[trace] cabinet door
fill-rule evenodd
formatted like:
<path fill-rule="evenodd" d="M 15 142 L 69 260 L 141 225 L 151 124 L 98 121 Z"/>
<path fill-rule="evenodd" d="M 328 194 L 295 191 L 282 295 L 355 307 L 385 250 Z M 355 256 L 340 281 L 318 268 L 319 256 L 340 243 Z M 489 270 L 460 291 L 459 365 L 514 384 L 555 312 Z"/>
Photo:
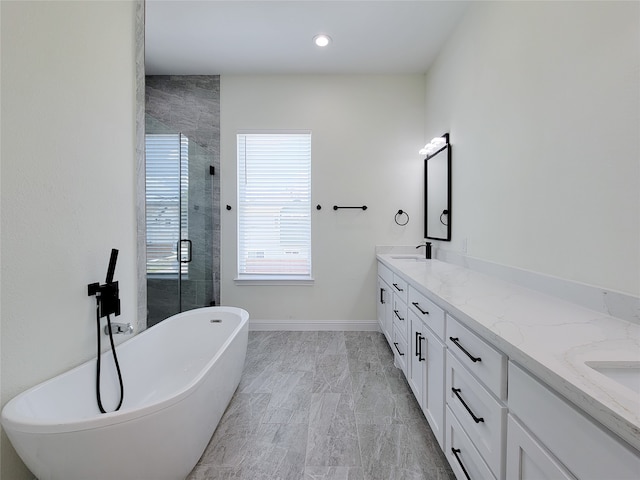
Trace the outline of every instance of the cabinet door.
<path fill-rule="evenodd" d="M 582 480 L 600 480 L 604 479 L 627 480 L 636 480 L 640 478 L 640 454 L 616 437 L 544 384 L 514 363 L 509 362 L 509 410 L 531 433 L 540 442 L 574 475 Z"/>
<path fill-rule="evenodd" d="M 508 420 L 507 444 L 506 479 L 513 480 L 575 480 L 575 478 L 524 429 L 510 414 Z"/>
<path fill-rule="evenodd" d="M 424 339 L 423 350 L 423 357 L 425 358 L 426 368 L 425 388 L 422 406 L 425 415 L 440 446 L 444 450 L 445 436 L 445 346 L 428 327 L 423 330 Z"/>
<path fill-rule="evenodd" d="M 421 320 L 410 310 L 408 315 L 410 330 L 409 340 L 410 360 L 409 375 L 408 382 L 419 405 L 422 407 L 423 403 L 425 381 L 426 379 L 426 339 L 423 332 L 425 328 Z"/>

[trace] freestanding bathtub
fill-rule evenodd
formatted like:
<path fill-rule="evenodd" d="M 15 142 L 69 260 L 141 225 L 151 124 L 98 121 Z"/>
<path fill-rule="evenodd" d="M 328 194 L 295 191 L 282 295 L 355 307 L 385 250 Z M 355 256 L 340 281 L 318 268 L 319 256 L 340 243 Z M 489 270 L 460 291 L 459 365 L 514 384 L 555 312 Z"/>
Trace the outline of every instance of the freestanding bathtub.
<path fill-rule="evenodd" d="M 210 307 L 177 314 L 116 347 L 125 387 L 123 407 L 117 412 L 100 414 L 95 400 L 95 359 L 30 389 L 8 402 L 2 412 L 2 424 L 16 450 L 29 469 L 41 480 L 184 480 L 200 458 L 239 383 L 245 360 L 248 336 L 248 313 L 242 309 L 230 307 Z M 119 398 L 119 387 L 110 350 L 102 354 L 102 391 L 103 403 L 108 412 L 114 408 Z"/>

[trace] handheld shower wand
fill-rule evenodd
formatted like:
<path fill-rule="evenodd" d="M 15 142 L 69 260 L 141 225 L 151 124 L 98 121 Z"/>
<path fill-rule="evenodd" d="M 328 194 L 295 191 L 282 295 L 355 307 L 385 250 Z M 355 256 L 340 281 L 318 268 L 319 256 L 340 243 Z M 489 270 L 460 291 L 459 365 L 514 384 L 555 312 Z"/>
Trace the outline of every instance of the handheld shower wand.
<path fill-rule="evenodd" d="M 106 283 L 112 283 L 115 271 L 115 268 L 119 251 L 116 249 L 112 249 L 106 277 Z"/>
<path fill-rule="evenodd" d="M 97 303 L 96 308 L 97 336 L 97 354 L 96 377 L 96 396 L 99 409 L 102 413 L 106 413 L 101 401 L 100 382 L 101 358 L 101 342 L 100 319 L 107 316 L 107 328 L 108 332 L 115 365 L 118 376 L 120 388 L 120 400 L 115 410 L 119 410 L 122 404 L 124 396 L 124 389 L 122 377 L 113 339 L 110 315 L 120 316 L 120 310 L 119 288 L 118 283 L 113 281 L 118 254 L 118 249 L 112 249 L 106 276 L 105 284 L 94 283 L 88 285 L 88 292 L 89 296 L 95 295 Z"/>

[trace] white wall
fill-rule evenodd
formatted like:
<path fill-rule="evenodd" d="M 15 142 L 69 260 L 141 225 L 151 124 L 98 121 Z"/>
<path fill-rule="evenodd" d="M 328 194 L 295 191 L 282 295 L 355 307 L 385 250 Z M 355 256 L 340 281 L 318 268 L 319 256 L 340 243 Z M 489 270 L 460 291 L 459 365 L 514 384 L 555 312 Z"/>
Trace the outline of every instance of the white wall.
<path fill-rule="evenodd" d="M 423 237 L 423 161 L 416 152 L 424 143 L 424 76 L 221 76 L 221 201 L 222 205 L 221 278 L 221 303 L 247 308 L 253 319 L 298 320 L 375 320 L 375 264 L 374 245 L 379 244 L 418 244 Z M 233 280 L 236 275 L 236 132 L 241 129 L 307 129 L 312 131 L 312 214 L 313 286 L 237 286 Z M 412 219 L 406 227 L 394 224 L 394 215 L 400 209 L 408 211 Z M 332 205 L 349 206 L 367 205 L 368 210 L 332 210 Z M 226 203 L 235 208 L 231 212 L 224 209 Z M 314 209 L 317 204 L 322 204 L 322 211 Z"/>
<path fill-rule="evenodd" d="M 466 241 L 471 256 L 636 295 L 640 294 L 640 79 L 640 4 L 636 2 L 480 2 L 473 5 L 426 76 L 426 128 L 427 138 L 450 130 L 453 147 L 453 243 L 440 246 L 462 252 Z"/>
<path fill-rule="evenodd" d="M 134 2 L 1 2 L 2 87 L 1 162 L 2 223 L 1 237 L 2 405 L 18 393 L 95 355 L 95 299 L 87 297 L 87 283 L 104 280 L 111 247 L 120 248 L 116 277 L 120 283 L 123 315 L 117 321 L 136 322 L 135 121 Z M 2 443 L 2 478 L 14 480 L 31 478 L 3 434 Z"/>

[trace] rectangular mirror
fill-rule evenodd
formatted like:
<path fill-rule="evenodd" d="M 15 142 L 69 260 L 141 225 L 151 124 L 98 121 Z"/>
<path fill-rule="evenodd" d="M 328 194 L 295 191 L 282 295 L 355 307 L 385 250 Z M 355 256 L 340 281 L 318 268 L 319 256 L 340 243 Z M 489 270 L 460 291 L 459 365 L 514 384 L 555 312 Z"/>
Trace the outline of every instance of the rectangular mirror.
<path fill-rule="evenodd" d="M 445 140 L 444 145 L 439 147 L 435 152 L 429 153 L 425 159 L 425 238 L 430 239 L 451 241 L 451 146 L 449 142 L 449 134 L 447 133 L 440 138 Z"/>

